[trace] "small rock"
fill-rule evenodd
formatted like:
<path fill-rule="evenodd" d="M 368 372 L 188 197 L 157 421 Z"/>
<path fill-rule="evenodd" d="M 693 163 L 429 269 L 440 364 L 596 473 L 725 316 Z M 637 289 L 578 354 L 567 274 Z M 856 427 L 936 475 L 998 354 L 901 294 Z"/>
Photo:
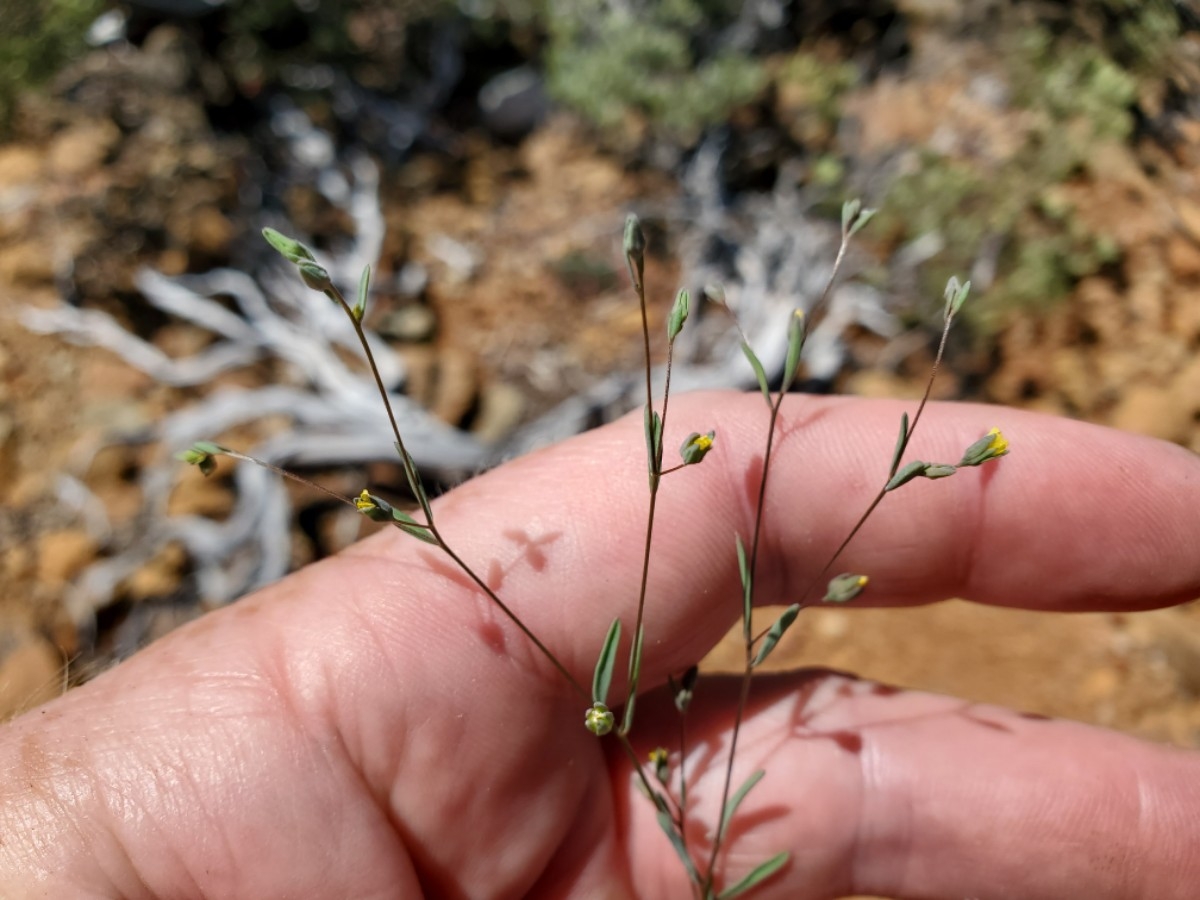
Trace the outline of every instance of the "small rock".
<path fill-rule="evenodd" d="M 1142 384 L 1129 387 L 1111 414 L 1110 424 L 1118 429 L 1147 435 L 1174 442 L 1181 442 L 1187 439 L 1191 424 L 1191 415 L 1189 410 L 1180 406 L 1170 392 L 1160 387 Z"/>
<path fill-rule="evenodd" d="M 501 383 L 490 383 L 483 388 L 480 395 L 479 412 L 473 424 L 472 433 L 484 444 L 496 444 L 505 439 L 519 424 L 525 408 L 525 398 L 523 393 L 513 385 Z"/>
<path fill-rule="evenodd" d="M 1167 262 L 1173 276 L 1177 279 L 1193 278 L 1200 275 L 1200 247 L 1195 243 L 1175 233 L 1170 239 L 1167 245 Z"/>
<path fill-rule="evenodd" d="M 0 632 L 0 722 L 5 721 L 54 698 L 64 692 L 64 658 L 47 640 L 28 628 L 9 625 Z"/>
<path fill-rule="evenodd" d="M 67 178 L 82 176 L 100 166 L 120 140 L 121 132 L 117 125 L 108 119 L 82 123 L 71 127 L 56 136 L 48 149 L 47 160 L 49 171 L 54 175 Z"/>
<path fill-rule="evenodd" d="M 97 549 L 95 541 L 86 531 L 79 529 L 65 529 L 44 534 L 37 540 L 38 581 L 50 585 L 62 585 L 69 582 L 95 557 Z"/>
<path fill-rule="evenodd" d="M 393 310 L 381 318 L 375 328 L 381 336 L 402 343 L 426 343 L 435 336 L 437 325 L 437 317 L 433 310 L 424 304 L 410 303 Z"/>

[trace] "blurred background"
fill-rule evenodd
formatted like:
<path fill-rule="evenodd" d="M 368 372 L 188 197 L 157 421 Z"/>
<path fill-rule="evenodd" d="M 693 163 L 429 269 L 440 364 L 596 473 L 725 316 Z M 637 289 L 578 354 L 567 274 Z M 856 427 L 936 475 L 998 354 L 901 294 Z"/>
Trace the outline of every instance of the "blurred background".
<path fill-rule="evenodd" d="M 376 0 L 0 0 L 0 719 L 52 697 L 191 618 L 358 538 L 367 523 L 321 495 L 227 464 L 205 481 L 170 454 L 206 437 L 290 466 L 348 496 L 368 482 L 402 503 L 404 481 L 349 337 L 322 297 L 304 291 L 258 236 L 269 225 L 307 241 L 350 293 L 364 264 L 375 266 L 369 322 L 418 459 L 441 488 L 525 450 L 608 420 L 637 405 L 641 321 L 619 251 L 624 213 L 638 211 L 650 237 L 647 283 L 660 325 L 676 289 L 719 279 L 769 368 L 781 365 L 787 312 L 815 301 L 833 262 L 841 201 L 857 196 L 880 212 L 855 245 L 805 371 L 804 391 L 918 398 L 932 361 L 944 282 L 955 274 L 975 286 L 934 396 L 1023 406 L 1148 434 L 1200 451 L 1200 15 L 1190 2 L 1118 0 L 954 3 L 947 0 Z M 954 601 L 915 611 L 806 611 L 776 659 L 837 666 L 881 679 L 1093 722 L 1184 746 L 1200 746 L 1200 617 L 1190 607 L 1137 615 L 1052 615 L 985 609 Z M 719 316 L 699 312 L 685 334 L 679 384 L 746 386 L 751 376 Z"/>

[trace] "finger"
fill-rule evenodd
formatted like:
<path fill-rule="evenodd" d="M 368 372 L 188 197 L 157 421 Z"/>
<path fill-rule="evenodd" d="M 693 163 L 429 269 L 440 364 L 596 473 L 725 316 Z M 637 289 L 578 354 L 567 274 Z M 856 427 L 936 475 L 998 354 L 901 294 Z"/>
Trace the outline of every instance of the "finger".
<path fill-rule="evenodd" d="M 931 403 L 907 457 L 956 462 L 964 449 L 992 426 L 1000 426 L 1013 446 L 1008 457 L 936 482 L 918 479 L 888 496 L 833 569 L 868 573 L 871 588 L 856 604 L 912 604 L 959 596 L 987 603 L 1056 610 L 1149 608 L 1200 596 L 1200 459 L 1172 445 L 1072 421 L 996 407 Z M 449 494 L 437 506 L 440 528 L 463 558 L 477 568 L 584 681 L 588 678 L 603 634 L 613 616 L 631 624 L 636 614 L 648 502 L 641 417 L 630 418 L 508 465 Z M 664 477 L 657 509 L 646 610 L 652 679 L 686 667 L 708 651 L 741 609 L 733 534 L 750 542 L 768 416 L 758 395 L 706 394 L 672 400 L 665 444 L 673 447 L 690 431 L 717 428 L 717 447 L 702 463 Z M 799 601 L 885 479 L 901 413 L 910 403 L 796 397 L 785 402 L 770 471 L 756 588 L 760 604 Z M 460 585 L 478 600 L 478 594 L 433 551 L 420 547 L 421 565 L 404 577 L 430 576 L 438 592 Z M 352 552 L 360 559 L 373 558 L 383 573 L 416 556 L 411 538 L 361 546 Z M 477 616 L 480 602 L 442 602 L 443 613 Z"/>
<path fill-rule="evenodd" d="M 729 831 L 726 884 L 781 850 L 791 852 L 789 867 L 762 892 L 763 897 L 816 898 L 861 894 L 906 898 L 1097 898 L 1192 898 L 1200 872 L 1199 835 L 1194 812 L 1200 802 L 1200 761 L 1192 754 L 1075 723 L 1049 720 L 951 698 L 895 689 L 833 673 L 811 671 L 764 678 L 755 688 L 749 715 L 739 738 L 733 787 L 757 769 L 767 773 L 744 800 Z M 717 821 L 737 686 L 732 678 L 703 681 L 687 720 L 690 752 L 686 758 L 692 851 L 705 861 L 712 844 L 702 824 Z M 628 850 L 638 873 L 656 873 L 649 895 L 681 896 L 682 866 L 662 857 L 653 807 L 630 786 L 621 811 L 630 823 Z M 644 698 L 638 747 L 678 746 L 678 728 L 668 697 Z M 679 754 L 670 760 L 677 792 Z"/>

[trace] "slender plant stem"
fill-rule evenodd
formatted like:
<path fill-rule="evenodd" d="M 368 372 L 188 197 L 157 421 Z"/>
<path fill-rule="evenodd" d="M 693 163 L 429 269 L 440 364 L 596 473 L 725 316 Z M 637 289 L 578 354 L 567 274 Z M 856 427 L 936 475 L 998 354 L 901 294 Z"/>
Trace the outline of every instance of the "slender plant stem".
<path fill-rule="evenodd" d="M 534 645 L 537 649 L 563 676 L 576 693 L 587 703 L 591 703 L 591 695 L 557 657 L 463 559 L 452 549 L 434 522 L 432 508 L 423 497 L 419 497 L 427 522 L 429 532 L 439 546 L 463 572 Z M 363 349 L 394 434 L 397 447 L 406 462 L 411 459 L 405 446 L 383 381 L 361 323 L 339 290 L 335 287 L 326 293 L 338 303 L 351 321 Z"/>

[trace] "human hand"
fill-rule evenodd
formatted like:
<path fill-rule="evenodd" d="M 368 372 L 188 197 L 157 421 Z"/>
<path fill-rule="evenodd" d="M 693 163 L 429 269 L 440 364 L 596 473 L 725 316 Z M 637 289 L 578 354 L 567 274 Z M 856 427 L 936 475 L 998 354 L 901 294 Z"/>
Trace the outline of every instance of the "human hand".
<path fill-rule="evenodd" d="M 437 550 L 391 530 L 179 630 L 94 681 L 0 728 L 0 896 L 93 897 L 687 897 L 690 887 L 615 741 L 595 738 L 583 728 L 584 707 L 562 678 Z M 1200 757 L 1101 730 L 812 671 L 756 678 L 738 747 L 737 772 L 767 771 L 738 812 L 723 865 L 730 881 L 780 849 L 793 852 L 789 864 L 754 896 L 828 897 L 857 892 L 903 897 L 1192 897 L 1200 880 Z M 1000 424 L 1015 449 L 998 467 L 964 471 L 946 483 L 915 482 L 887 500 L 837 565 L 872 575 L 871 592 L 854 602 L 905 605 L 961 595 L 985 603 L 1057 610 L 1150 608 L 1200 597 L 1200 460 L 1176 447 L 1073 422 L 995 408 L 931 405 L 912 449 L 924 459 L 953 458 L 990 426 Z M 437 500 L 439 529 L 585 685 L 610 618 L 633 621 L 646 495 L 641 414 L 509 464 Z M 674 398 L 671 418 L 683 431 L 716 425 L 720 444 L 703 465 L 668 476 L 659 506 L 646 624 L 647 648 L 634 741 L 640 752 L 677 745 L 676 714 L 661 685 L 705 654 L 740 614 L 733 532 L 749 533 L 765 414 L 757 395 L 712 394 Z M 888 402 L 789 397 L 772 468 L 757 586 L 763 602 L 788 603 L 812 579 L 881 481 L 902 407 Z M 688 717 L 690 799 L 696 822 L 715 823 L 736 690 L 732 680 L 703 679 Z"/>

